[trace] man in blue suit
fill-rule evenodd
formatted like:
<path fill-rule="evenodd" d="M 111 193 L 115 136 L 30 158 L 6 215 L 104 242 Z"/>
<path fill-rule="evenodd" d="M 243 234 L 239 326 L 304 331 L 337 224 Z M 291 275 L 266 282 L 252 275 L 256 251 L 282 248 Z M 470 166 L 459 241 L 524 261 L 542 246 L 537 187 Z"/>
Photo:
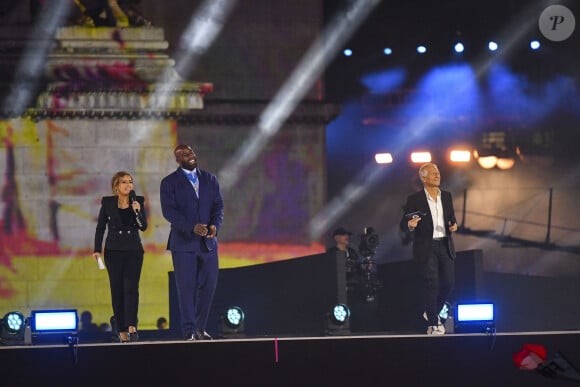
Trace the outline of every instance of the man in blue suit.
<path fill-rule="evenodd" d="M 209 172 L 197 168 L 197 156 L 189 145 L 178 145 L 174 151 L 176 161 L 179 165 L 177 170 L 163 179 L 160 186 L 160 197 L 163 216 L 171 225 L 167 249 L 171 250 L 183 332 L 187 340 L 211 340 L 211 336 L 205 331 L 209 313 L 217 283 L 219 267 L 218 260 L 218 244 L 217 235 L 223 220 L 223 202 L 217 178 Z"/>

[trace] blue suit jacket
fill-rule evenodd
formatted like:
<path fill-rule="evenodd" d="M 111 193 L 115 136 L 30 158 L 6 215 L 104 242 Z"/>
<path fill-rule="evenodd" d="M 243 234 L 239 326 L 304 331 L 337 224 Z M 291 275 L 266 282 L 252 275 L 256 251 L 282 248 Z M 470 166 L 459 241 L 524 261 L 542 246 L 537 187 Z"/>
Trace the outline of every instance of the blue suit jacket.
<path fill-rule="evenodd" d="M 208 239 L 193 233 L 194 226 L 199 223 L 216 226 L 219 233 L 223 219 L 223 202 L 217 178 L 209 172 L 197 169 L 197 173 L 199 180 L 199 199 L 190 182 L 180 167 L 177 170 L 163 179 L 160 186 L 160 198 L 163 216 L 171 225 L 167 248 L 172 251 L 179 251 L 186 252 L 213 251 L 217 249 L 217 238 Z"/>

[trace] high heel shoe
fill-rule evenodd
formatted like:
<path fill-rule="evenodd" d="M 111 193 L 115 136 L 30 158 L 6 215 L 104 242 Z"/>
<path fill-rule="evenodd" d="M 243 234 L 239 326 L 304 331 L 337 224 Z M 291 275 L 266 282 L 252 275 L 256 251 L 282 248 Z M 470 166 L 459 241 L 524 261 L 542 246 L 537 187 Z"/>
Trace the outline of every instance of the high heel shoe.
<path fill-rule="evenodd" d="M 121 343 L 126 343 L 130 341 L 130 334 L 127 332 L 119 332 L 119 339 Z"/>

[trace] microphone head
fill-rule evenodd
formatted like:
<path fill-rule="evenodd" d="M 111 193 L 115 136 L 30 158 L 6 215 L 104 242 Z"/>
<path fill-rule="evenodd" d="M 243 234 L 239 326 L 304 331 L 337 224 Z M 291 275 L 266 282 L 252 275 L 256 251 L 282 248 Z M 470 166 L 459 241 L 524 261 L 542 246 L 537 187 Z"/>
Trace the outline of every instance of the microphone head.
<path fill-rule="evenodd" d="M 131 202 L 137 201 L 136 200 L 136 194 L 134 190 L 131 190 L 129 194 L 129 198 Z"/>

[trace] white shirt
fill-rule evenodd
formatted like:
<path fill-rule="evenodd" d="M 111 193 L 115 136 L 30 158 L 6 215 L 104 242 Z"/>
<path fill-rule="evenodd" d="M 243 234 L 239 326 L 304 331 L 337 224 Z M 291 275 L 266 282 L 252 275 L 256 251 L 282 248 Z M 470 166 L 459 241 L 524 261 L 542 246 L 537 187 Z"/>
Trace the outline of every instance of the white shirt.
<path fill-rule="evenodd" d="M 443 213 L 443 208 L 441 198 L 441 192 L 439 189 L 436 199 L 433 199 L 425 189 L 425 192 L 432 217 L 433 225 L 433 238 L 439 238 L 446 237 L 445 225 Z"/>

